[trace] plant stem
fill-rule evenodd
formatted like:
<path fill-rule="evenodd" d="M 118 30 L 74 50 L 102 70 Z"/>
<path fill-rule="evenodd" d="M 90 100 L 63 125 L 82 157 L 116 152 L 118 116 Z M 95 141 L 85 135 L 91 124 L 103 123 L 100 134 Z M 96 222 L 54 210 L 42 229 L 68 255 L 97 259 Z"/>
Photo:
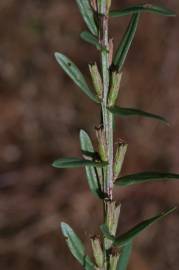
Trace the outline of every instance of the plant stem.
<path fill-rule="evenodd" d="M 113 118 L 112 114 L 108 111 L 107 106 L 108 99 L 109 85 L 109 47 L 108 26 L 108 19 L 107 0 L 101 0 L 101 8 L 100 12 L 102 17 L 101 24 L 101 30 L 100 28 L 101 34 L 101 40 L 100 40 L 102 47 L 101 57 L 102 63 L 103 85 L 103 97 L 101 107 L 102 105 L 103 125 L 106 139 L 107 153 L 108 162 L 109 164 L 107 168 L 106 178 L 104 181 L 104 191 L 108 196 L 109 199 L 112 200 L 113 178 Z"/>
<path fill-rule="evenodd" d="M 100 43 L 102 48 L 101 53 L 102 74 L 103 80 L 103 96 L 101 104 L 102 114 L 102 122 L 105 134 L 106 146 L 108 165 L 104 172 L 104 184 L 103 188 L 106 195 L 108 199 L 112 200 L 113 186 L 113 117 L 107 108 L 108 102 L 108 97 L 110 82 L 110 76 L 109 69 L 110 65 L 109 60 L 109 39 L 108 26 L 109 20 L 108 16 L 107 3 L 108 0 L 101 0 L 99 12 L 100 26 L 99 31 L 100 29 Z M 109 258 L 108 254 L 109 240 L 104 237 L 104 270 L 107 270 L 109 267 Z M 107 208 L 105 200 L 103 201 L 104 213 L 104 223 L 106 223 L 107 217 Z"/>

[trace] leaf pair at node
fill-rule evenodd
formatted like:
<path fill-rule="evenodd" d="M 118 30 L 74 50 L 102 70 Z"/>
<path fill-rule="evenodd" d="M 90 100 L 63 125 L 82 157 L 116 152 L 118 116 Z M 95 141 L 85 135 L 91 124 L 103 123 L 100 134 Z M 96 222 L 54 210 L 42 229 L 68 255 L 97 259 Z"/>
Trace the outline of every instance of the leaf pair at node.
<path fill-rule="evenodd" d="M 80 71 L 74 63 L 68 58 L 64 55 L 60 53 L 55 53 L 55 56 L 57 61 L 63 69 L 71 78 L 81 89 L 90 99 L 96 102 L 99 102 L 99 100 L 95 94 L 91 91 L 84 77 Z M 163 122 L 168 123 L 168 122 L 164 117 L 153 114 L 134 108 L 124 108 L 116 106 L 115 106 L 108 108 L 110 109 L 108 110 L 114 114 L 124 117 L 122 116 L 141 116 L 151 118 L 162 121 Z"/>
<path fill-rule="evenodd" d="M 117 237 L 114 236 L 110 234 L 107 226 L 105 225 L 101 225 L 101 230 L 105 238 L 106 238 L 112 241 L 114 246 L 120 247 L 121 254 L 120 255 L 120 260 L 118 261 L 117 270 L 126 270 L 128 263 L 128 262 L 132 247 L 132 242 L 134 238 L 140 234 L 140 233 L 151 225 L 162 219 L 176 210 L 176 207 L 174 207 L 153 217 L 146 220 L 138 224 L 134 227 L 125 233 Z M 92 270 L 96 269 L 94 264 L 91 260 L 86 254 L 85 248 L 83 244 L 79 238 L 73 230 L 68 224 L 62 222 L 61 225 L 62 232 L 66 240 L 68 246 L 72 254 L 79 262 L 84 268 L 86 270 Z"/>
<path fill-rule="evenodd" d="M 104 161 L 99 160 L 99 158 L 93 147 L 92 142 L 90 138 L 87 133 L 83 130 L 81 130 L 80 133 L 80 140 L 81 148 L 84 159 L 73 157 L 57 159 L 57 160 L 53 162 L 52 166 L 56 168 L 74 168 L 85 167 L 88 184 L 91 191 L 94 195 L 100 198 L 104 198 L 104 195 L 101 189 L 101 185 L 100 178 L 102 175 L 102 168 L 106 167 L 108 163 Z"/>

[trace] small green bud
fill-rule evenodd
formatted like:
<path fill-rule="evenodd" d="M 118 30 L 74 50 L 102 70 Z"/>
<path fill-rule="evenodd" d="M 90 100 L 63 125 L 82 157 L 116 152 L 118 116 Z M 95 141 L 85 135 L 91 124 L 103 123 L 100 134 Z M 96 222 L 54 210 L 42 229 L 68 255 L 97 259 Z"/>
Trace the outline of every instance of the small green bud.
<path fill-rule="evenodd" d="M 103 90 L 103 85 L 100 73 L 99 72 L 97 64 L 95 63 L 96 64 L 89 65 L 89 68 L 90 72 L 94 87 L 98 97 L 101 99 L 102 98 Z"/>
<path fill-rule="evenodd" d="M 120 213 L 120 209 L 121 205 L 116 205 L 116 202 L 114 201 L 110 201 L 106 202 L 106 213 L 107 211 L 106 220 L 106 224 L 111 235 L 115 236 L 116 234 L 118 223 Z"/>
<path fill-rule="evenodd" d="M 107 148 L 105 135 L 104 130 L 102 126 L 98 126 L 100 127 L 96 127 L 96 134 L 98 141 L 98 149 L 100 157 L 102 161 L 106 161 L 108 160 L 107 157 Z"/>
<path fill-rule="evenodd" d="M 110 107 L 114 106 L 118 97 L 119 90 L 122 76 L 122 73 L 119 73 L 115 71 L 113 73 L 112 71 L 111 81 L 111 85 L 108 98 L 108 106 Z"/>
<path fill-rule="evenodd" d="M 117 268 L 118 261 L 120 256 L 119 253 L 119 252 L 116 248 L 112 248 L 111 250 L 110 259 L 109 261 L 110 265 L 109 269 L 112 270 L 116 270 Z"/>
<path fill-rule="evenodd" d="M 120 205 L 116 205 L 116 203 L 117 202 L 108 200 L 108 201 L 105 202 L 105 206 L 106 214 L 105 223 L 108 229 L 110 234 L 114 236 L 116 235 L 116 234 L 118 223 L 120 212 Z M 104 244 L 105 242 L 105 249 L 110 249 L 112 247 L 113 241 L 106 238 Z"/>
<path fill-rule="evenodd" d="M 93 253 L 93 255 L 95 259 L 95 261 L 98 267 L 101 268 L 103 267 L 104 261 L 103 251 L 101 247 L 100 239 L 96 236 L 95 236 L 91 238 L 91 242 Z"/>
<path fill-rule="evenodd" d="M 114 179 L 116 179 L 119 175 L 121 171 L 124 160 L 126 153 L 128 145 L 123 143 L 124 144 L 119 144 L 117 147 L 115 158 L 114 165 Z"/>

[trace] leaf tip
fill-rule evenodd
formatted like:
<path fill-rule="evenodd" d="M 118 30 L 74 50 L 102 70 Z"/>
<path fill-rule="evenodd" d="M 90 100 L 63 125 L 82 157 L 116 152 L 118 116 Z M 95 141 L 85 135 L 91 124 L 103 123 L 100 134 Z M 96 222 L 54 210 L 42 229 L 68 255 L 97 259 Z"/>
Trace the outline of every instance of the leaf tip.
<path fill-rule="evenodd" d="M 80 138 L 85 135 L 87 134 L 85 130 L 81 129 L 80 130 Z"/>
<path fill-rule="evenodd" d="M 164 211 L 164 216 L 168 215 L 172 213 L 177 210 L 177 208 L 179 207 L 176 206 L 172 207 L 165 212 Z"/>
<path fill-rule="evenodd" d="M 177 15 L 174 11 L 170 10 L 169 9 L 169 13 L 168 16 L 172 17 L 176 17 Z"/>
<path fill-rule="evenodd" d="M 55 58 L 58 63 L 59 63 L 62 58 L 63 55 L 61 53 L 57 52 L 55 52 L 54 55 Z"/>
<path fill-rule="evenodd" d="M 60 226 L 62 230 L 68 225 L 64 222 L 61 222 L 60 225 Z"/>
<path fill-rule="evenodd" d="M 69 225 L 64 222 L 61 222 L 60 225 L 62 233 L 66 239 L 68 236 Z"/>
<path fill-rule="evenodd" d="M 59 55 L 59 53 L 58 52 L 54 52 L 54 56 L 56 59 Z"/>

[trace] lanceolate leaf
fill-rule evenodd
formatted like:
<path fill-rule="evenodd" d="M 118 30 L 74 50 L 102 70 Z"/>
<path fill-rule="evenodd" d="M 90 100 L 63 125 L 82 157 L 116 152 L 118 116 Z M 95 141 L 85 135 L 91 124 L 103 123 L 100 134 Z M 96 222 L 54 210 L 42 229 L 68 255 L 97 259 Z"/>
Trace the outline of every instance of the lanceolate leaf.
<path fill-rule="evenodd" d="M 86 270 L 95 270 L 95 266 L 94 265 L 88 256 L 86 255 L 84 246 L 81 241 L 75 233 L 70 226 L 65 223 L 61 223 L 61 229 L 66 241 L 69 248 L 72 254 L 79 262 L 84 268 Z"/>
<path fill-rule="evenodd" d="M 122 40 L 120 43 L 114 58 L 113 64 L 117 67 L 118 70 L 122 70 L 121 69 L 123 65 L 130 47 L 135 35 L 135 31 L 136 32 L 139 19 L 139 13 L 135 14 L 134 14 L 131 19 L 127 29 L 124 35 L 123 36 Z"/>
<path fill-rule="evenodd" d="M 87 31 L 85 31 L 81 33 L 80 36 L 84 41 L 89 42 L 87 43 L 94 45 L 99 51 L 101 48 L 101 47 L 99 43 L 97 38 L 89 32 Z"/>
<path fill-rule="evenodd" d="M 140 223 L 130 230 L 117 238 L 116 239 L 114 242 L 114 245 L 121 246 L 123 246 L 127 244 L 140 233 L 145 229 L 157 221 L 163 218 L 169 214 L 176 210 L 176 207 L 174 207 L 152 218 L 146 220 Z"/>
<path fill-rule="evenodd" d="M 76 1 L 78 5 L 82 16 L 86 24 L 93 35 L 97 36 L 98 34 L 97 28 L 96 25 L 94 18 L 93 11 L 90 5 L 89 0 L 76 0 Z"/>
<path fill-rule="evenodd" d="M 111 17 L 117 17 L 124 16 L 132 14 L 139 12 L 145 12 L 156 13 L 160 15 L 167 16 L 175 16 L 175 13 L 172 11 L 164 7 L 159 6 L 155 6 L 151 4 L 140 4 L 138 5 L 133 5 L 127 8 L 125 8 L 121 10 L 111 11 L 110 14 Z"/>
<path fill-rule="evenodd" d="M 120 256 L 116 270 L 127 270 L 127 268 L 128 264 L 132 249 L 132 241 L 130 241 L 127 245 L 123 246 L 120 253 Z"/>
<path fill-rule="evenodd" d="M 65 158 L 56 160 L 52 165 L 53 167 L 58 168 L 70 168 L 87 167 L 85 166 L 94 167 L 103 167 L 107 165 L 107 163 L 105 162 L 99 162 L 88 160 L 73 157 L 71 158 Z"/>
<path fill-rule="evenodd" d="M 115 183 L 117 185 L 123 186 L 127 186 L 137 184 L 149 182 L 156 182 L 165 180 L 166 181 L 170 181 L 174 180 L 179 179 L 179 174 L 172 173 L 152 172 L 142 172 L 140 173 L 132 174 L 124 176 L 121 177 L 116 180 Z"/>
<path fill-rule="evenodd" d="M 147 112 L 134 108 L 124 108 L 116 106 L 109 108 L 110 112 L 112 112 L 114 114 L 118 115 L 122 117 L 135 116 L 140 116 L 148 118 L 150 118 L 154 119 L 159 120 L 168 124 L 168 122 L 164 117 L 154 114 Z"/>
<path fill-rule="evenodd" d="M 127 232 L 118 237 L 111 236 L 106 225 L 102 225 L 101 228 L 102 231 L 105 237 L 113 241 L 113 245 L 120 246 L 120 247 L 124 246 L 130 242 L 132 240 L 140 233 L 145 229 L 157 221 L 163 218 L 169 214 L 176 210 L 176 207 L 172 208 L 170 208 L 170 209 L 166 211 L 161 213 L 162 214 L 157 215 L 152 218 L 146 220 L 138 224 Z"/>
<path fill-rule="evenodd" d="M 86 166 L 85 169 L 89 187 L 91 191 L 94 195 L 99 197 L 101 192 L 100 187 L 99 181 L 97 176 L 97 172 L 95 168 L 93 167 Z M 92 160 L 95 154 L 91 140 L 88 135 L 84 130 L 81 130 L 80 133 L 80 139 L 81 149 L 83 154 L 86 159 Z"/>
<path fill-rule="evenodd" d="M 96 102 L 98 102 L 98 100 L 94 93 L 90 90 L 84 77 L 80 71 L 74 63 L 68 58 L 64 55 L 60 53 L 55 53 L 55 57 L 57 61 L 65 72 L 66 72 L 75 83 L 76 84 L 80 87 L 83 92 L 92 100 Z"/>

